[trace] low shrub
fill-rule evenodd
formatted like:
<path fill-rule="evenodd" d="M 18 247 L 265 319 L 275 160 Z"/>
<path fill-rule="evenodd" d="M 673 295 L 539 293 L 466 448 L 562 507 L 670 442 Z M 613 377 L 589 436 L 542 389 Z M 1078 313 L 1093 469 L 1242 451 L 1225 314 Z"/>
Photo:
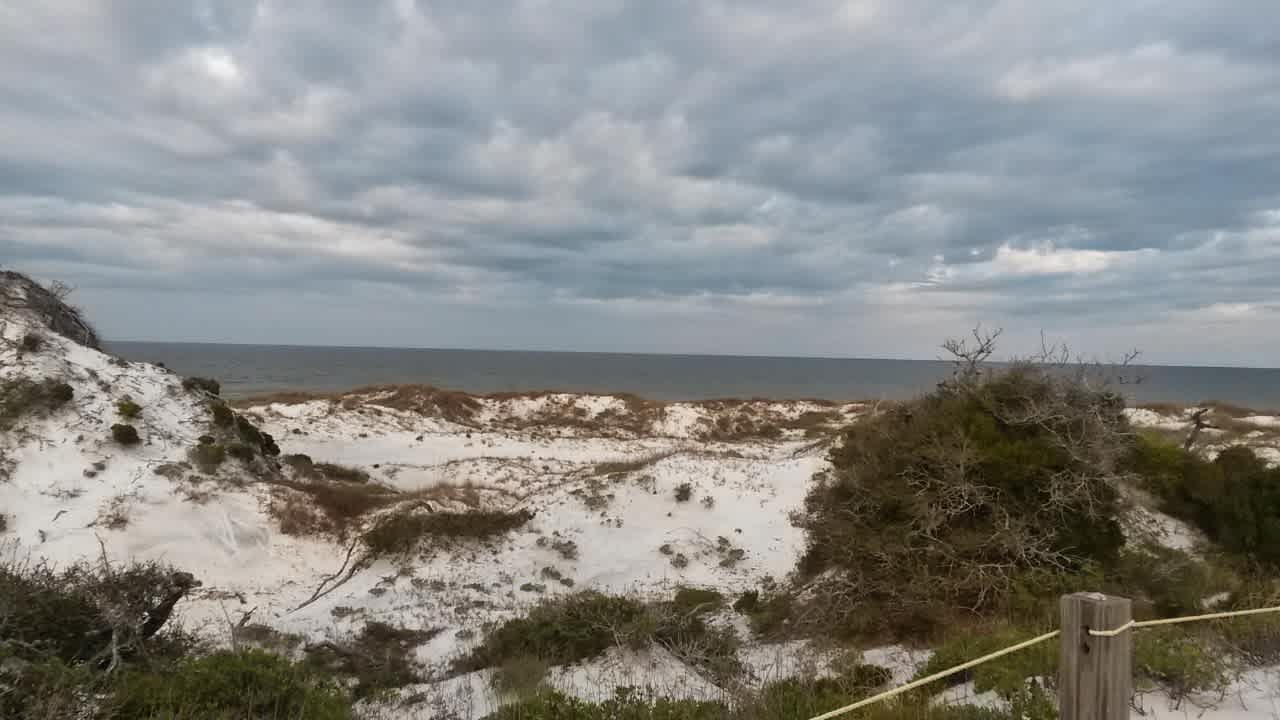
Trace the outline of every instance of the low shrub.
<path fill-rule="evenodd" d="M 1220 693 L 1226 690 L 1231 680 L 1229 663 L 1224 649 L 1201 637 L 1195 636 L 1176 628 L 1153 628 L 1136 634 L 1134 642 L 1134 665 L 1140 690 L 1163 689 L 1175 701 L 1196 693 Z"/>
<path fill-rule="evenodd" d="M 292 481 L 280 479 L 273 482 L 285 490 L 277 494 L 268 511 L 281 522 L 282 531 L 292 535 L 304 535 L 332 533 L 342 538 L 371 511 L 389 506 L 403 498 L 397 491 L 380 485 L 331 482 L 321 480 L 305 481 Z"/>
<path fill-rule="evenodd" d="M 647 699 L 631 689 L 619 688 L 614 698 L 596 704 L 552 691 L 537 694 L 518 703 L 507 705 L 483 720 L 726 720 L 730 717 L 728 709 L 720 703 L 690 700 L 675 700 L 663 698 Z"/>
<path fill-rule="evenodd" d="M 674 495 L 676 501 L 681 503 L 690 501 L 693 494 L 693 489 L 690 483 L 686 482 L 679 485 L 675 488 Z"/>
<path fill-rule="evenodd" d="M 206 474 L 213 474 L 225 460 L 227 453 L 226 448 L 220 444 L 210 443 L 202 443 L 188 450 L 187 455 L 188 459 L 197 469 Z"/>
<path fill-rule="evenodd" d="M 121 445 L 128 446 L 136 445 L 141 443 L 141 438 L 136 428 L 130 424 L 116 424 L 111 427 L 111 432 L 113 440 Z"/>
<path fill-rule="evenodd" d="M 332 481 L 352 483 L 367 483 L 371 478 L 366 471 L 357 468 L 322 462 L 323 463 L 314 463 L 311 467 L 316 476 Z"/>
<path fill-rule="evenodd" d="M 43 346 L 44 340 L 40 335 L 33 333 L 26 333 L 22 338 L 20 342 L 20 346 L 23 352 L 38 352 Z"/>
<path fill-rule="evenodd" d="M 565 665 L 593 658 L 620 644 L 635 648 L 658 644 L 687 663 L 721 680 L 740 673 L 741 667 L 736 655 L 740 643 L 732 629 L 709 626 L 703 616 L 712 609 L 704 605 L 684 606 L 672 601 L 645 604 L 634 598 L 608 595 L 594 591 L 584 591 L 575 594 L 546 600 L 530 610 L 527 616 L 510 620 L 489 631 L 480 647 L 454 665 L 463 672 L 498 665 L 510 657 L 533 657 L 552 665 Z"/>
<path fill-rule="evenodd" d="M 677 588 L 672 602 L 674 607 L 685 612 L 705 612 L 719 610 L 724 604 L 724 596 L 719 592 L 710 588 L 699 588 L 687 586 L 682 586 Z"/>
<path fill-rule="evenodd" d="M 182 382 L 182 387 L 189 391 L 199 390 L 210 394 L 216 396 L 220 395 L 221 387 L 219 382 L 213 379 L 198 377 L 187 377 Z"/>
<path fill-rule="evenodd" d="M 892 673 L 887 669 L 872 665 L 858 664 L 832 677 L 816 678 L 792 678 L 769 684 L 749 700 L 750 717 L 762 720 L 789 720 L 814 716 L 851 703 L 868 696 L 891 679 Z"/>
<path fill-rule="evenodd" d="M 217 652 L 207 656 L 184 661 L 167 670 L 146 673 L 127 672 L 118 682 L 114 692 L 106 702 L 106 716 L 117 720 L 151 720 L 155 718 L 226 720 L 241 720 L 245 718 L 306 718 L 310 720 L 348 720 L 353 717 L 350 701 L 336 684 L 306 667 L 265 651 L 253 649 L 241 652 Z"/>
<path fill-rule="evenodd" d="M 973 681 L 975 693 L 994 691 L 1005 700 L 1015 700 L 1027 689 L 1027 678 L 1056 678 L 1059 654 L 1058 641 L 1051 640 L 991 661 L 937 682 L 948 686 Z M 1003 627 L 988 631 L 967 632 L 947 639 L 935 648 L 927 663 L 917 671 L 917 677 L 925 677 L 1035 636 L 1044 631 L 1031 628 Z M 928 692 L 936 692 L 939 688 L 933 687 Z"/>
<path fill-rule="evenodd" d="M 410 553 L 426 538 L 446 538 L 476 540 L 500 536 L 525 524 L 534 517 L 534 513 L 526 509 L 513 512 L 493 511 L 445 512 L 423 513 L 411 511 L 397 512 L 380 519 L 362 536 L 365 544 L 375 556 Z"/>
<path fill-rule="evenodd" d="M 1119 522 L 1118 463 L 1132 440 L 1121 397 L 1096 386 L 1080 371 L 1055 365 L 1021 364 L 989 371 L 980 363 L 992 350 L 988 339 L 979 351 L 949 345 L 964 360 L 954 376 L 930 393 L 849 426 L 829 456 L 833 471 L 810 491 L 794 522 L 807 531 L 808 545 L 798 567 L 800 578 L 814 584 L 807 620 L 846 638 L 886 634 L 899 639 L 932 635 L 962 615 L 991 612 L 1008 602 L 1020 574 L 1034 569 L 1078 570 L 1091 563 L 1113 564 L 1125 539 Z"/>
<path fill-rule="evenodd" d="M 241 415 L 236 415 L 234 422 L 236 433 L 242 442 L 260 450 L 264 456 L 271 457 L 278 456 L 281 451 L 271 435 L 262 431 L 252 424 L 248 419 Z"/>
<path fill-rule="evenodd" d="M 11 430 L 18 419 L 27 416 L 39 417 L 63 407 L 74 398 L 74 390 L 70 385 L 64 382 L 52 379 L 37 381 L 26 378 L 15 378 L 0 382 L 0 431 Z"/>
<path fill-rule="evenodd" d="M 555 665 L 570 664 L 597 656 L 614 646 L 617 639 L 628 635 L 629 629 L 645 612 L 644 605 L 635 599 L 608 595 L 593 591 L 586 591 L 546 601 L 532 608 L 527 616 L 506 621 L 487 633 L 482 645 L 457 664 L 458 669 L 466 671 L 499 665 L 507 658 L 522 656 L 534 657 Z"/>
<path fill-rule="evenodd" d="M 506 659 L 494 670 L 492 682 L 495 690 L 501 693 L 513 695 L 519 698 L 528 698 L 534 696 L 542 688 L 542 684 L 550 667 L 546 661 L 533 656 L 523 655 Z"/>
<path fill-rule="evenodd" d="M 235 423 L 235 414 L 228 405 L 221 401 L 214 401 L 209 404 L 211 419 L 214 426 L 221 428 L 231 428 Z"/>
<path fill-rule="evenodd" d="M 118 402 L 116 406 L 118 414 L 122 417 L 130 420 L 135 419 L 142 413 L 142 407 L 130 399 L 126 398 Z"/>
<path fill-rule="evenodd" d="M 244 462 L 252 462 L 256 456 L 255 448 L 247 444 L 239 442 L 229 444 L 226 448 L 226 454 L 231 457 Z"/>
<path fill-rule="evenodd" d="M 421 681 L 413 655 L 415 649 L 439 634 L 440 630 L 412 630 L 395 627 L 385 623 L 372 621 L 367 623 L 358 636 L 343 644 L 325 643 L 307 648 L 307 665 L 330 674 L 337 674 L 354 679 L 353 693 L 356 699 L 366 698 L 379 691 L 406 686 Z"/>
<path fill-rule="evenodd" d="M 1193 524 L 1229 552 L 1274 566 L 1280 566 L 1280 524 L 1273 519 L 1280 516 L 1280 467 L 1272 468 L 1250 448 L 1243 446 L 1226 447 L 1211 462 L 1171 442 L 1152 437 L 1138 438 L 1128 459 L 1128 467 L 1143 479 L 1146 487 L 1160 498 L 1163 510 Z"/>

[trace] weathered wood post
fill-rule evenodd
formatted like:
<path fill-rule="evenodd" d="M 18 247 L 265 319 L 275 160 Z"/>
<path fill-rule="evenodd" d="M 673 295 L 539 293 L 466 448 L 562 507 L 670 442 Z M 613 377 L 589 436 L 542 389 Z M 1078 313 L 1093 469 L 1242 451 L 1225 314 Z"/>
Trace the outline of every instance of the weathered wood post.
<path fill-rule="evenodd" d="M 1058 685 L 1060 720 L 1128 720 L 1132 690 L 1132 630 L 1126 630 L 1112 636 L 1092 636 L 1088 630 L 1105 631 L 1124 627 L 1132 619 L 1130 599 L 1095 593 L 1077 593 L 1061 597 L 1061 643 Z"/>

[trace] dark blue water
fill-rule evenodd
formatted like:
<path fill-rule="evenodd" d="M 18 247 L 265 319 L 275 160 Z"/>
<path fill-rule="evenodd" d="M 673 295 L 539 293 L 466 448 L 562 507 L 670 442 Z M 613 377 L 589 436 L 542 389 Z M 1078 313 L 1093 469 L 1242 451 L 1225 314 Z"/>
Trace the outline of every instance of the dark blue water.
<path fill-rule="evenodd" d="M 180 374 L 215 378 L 222 382 L 225 396 L 234 398 L 276 391 L 338 391 L 371 384 L 425 384 L 477 393 L 544 390 L 592 392 L 628 392 L 656 400 L 690 400 L 733 397 L 806 398 L 837 400 L 905 399 L 928 389 L 950 373 L 951 364 L 937 361 L 483 351 L 308 347 L 110 342 L 110 350 L 134 361 L 161 362 Z M 1261 409 L 1280 409 L 1280 369 L 1146 366 L 1129 370 L 1143 377 L 1142 383 L 1120 388 L 1135 402 L 1165 401 L 1189 404 L 1211 399 Z"/>

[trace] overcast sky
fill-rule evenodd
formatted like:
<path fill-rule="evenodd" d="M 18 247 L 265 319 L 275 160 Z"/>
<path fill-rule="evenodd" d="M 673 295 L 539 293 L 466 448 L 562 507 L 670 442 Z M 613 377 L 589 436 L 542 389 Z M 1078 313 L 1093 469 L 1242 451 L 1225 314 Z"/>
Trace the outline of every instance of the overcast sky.
<path fill-rule="evenodd" d="M 1042 330 L 1093 354 L 1115 355 L 1135 345 L 1153 362 L 1280 366 L 1280 8 L 1271 0 L 443 0 L 5 0 L 0 6 L 0 264 L 79 287 L 78 300 L 110 339 L 932 358 L 940 341 L 977 323 L 1006 327 L 1009 351 L 1029 348 Z"/>

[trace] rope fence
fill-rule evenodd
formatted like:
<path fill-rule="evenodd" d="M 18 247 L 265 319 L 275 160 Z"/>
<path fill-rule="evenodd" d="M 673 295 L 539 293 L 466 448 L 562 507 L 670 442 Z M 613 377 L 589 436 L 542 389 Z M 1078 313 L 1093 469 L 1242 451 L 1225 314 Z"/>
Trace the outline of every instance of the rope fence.
<path fill-rule="evenodd" d="M 889 699 L 939 680 L 947 678 L 999 658 L 1031 647 L 1060 636 L 1064 630 L 1059 629 L 1037 636 L 891 689 L 811 718 L 808 720 L 830 720 Z M 1280 606 L 1210 613 L 1197 615 L 1139 621 L 1129 620 L 1114 628 L 1103 630 L 1084 628 L 1088 636 L 1103 638 L 1114 638 L 1128 631 L 1142 628 L 1280 612 Z M 1089 594 L 1096 598 L 1105 597 L 1097 594 Z"/>

